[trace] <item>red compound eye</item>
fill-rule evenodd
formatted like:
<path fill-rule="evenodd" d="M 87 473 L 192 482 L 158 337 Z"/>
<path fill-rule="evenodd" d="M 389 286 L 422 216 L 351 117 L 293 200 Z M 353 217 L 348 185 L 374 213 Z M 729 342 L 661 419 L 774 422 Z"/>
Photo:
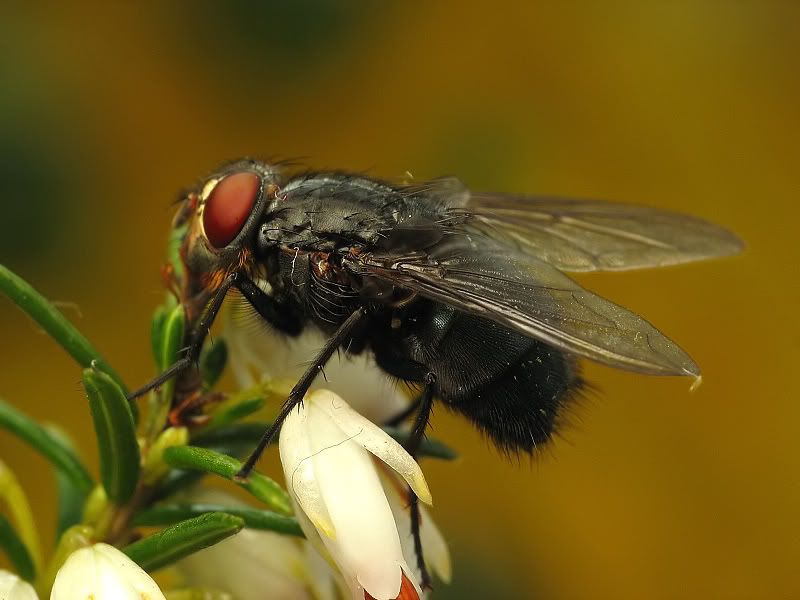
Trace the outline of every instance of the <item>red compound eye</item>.
<path fill-rule="evenodd" d="M 261 182 L 259 176 L 251 172 L 241 172 L 227 176 L 217 183 L 206 201 L 203 213 L 203 223 L 206 236 L 211 245 L 215 248 L 220 249 L 228 245 L 240 232 L 251 212 L 256 201 Z"/>

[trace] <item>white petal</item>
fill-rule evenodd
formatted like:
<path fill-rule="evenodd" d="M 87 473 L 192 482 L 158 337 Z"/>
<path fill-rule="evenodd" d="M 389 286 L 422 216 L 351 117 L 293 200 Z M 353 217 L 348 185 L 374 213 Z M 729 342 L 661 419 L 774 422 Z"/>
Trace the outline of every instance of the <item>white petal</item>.
<path fill-rule="evenodd" d="M 414 566 L 413 571 L 417 582 L 421 575 L 416 567 L 417 560 L 413 536 L 411 532 L 411 520 L 408 505 L 407 489 L 399 479 L 385 472 L 382 479 L 388 500 L 393 513 L 400 537 L 403 553 L 408 563 Z M 446 541 L 425 507 L 420 505 L 420 535 L 425 561 L 431 571 L 435 572 L 442 581 L 449 584 L 452 574 L 452 565 L 449 551 Z"/>
<path fill-rule="evenodd" d="M 315 451 L 311 448 L 308 426 L 308 413 L 302 405 L 287 417 L 281 428 L 279 442 L 279 450 L 286 481 L 287 488 L 317 529 L 328 537 L 334 536 L 334 528 L 327 510 L 322 500 L 311 457 Z"/>
<path fill-rule="evenodd" d="M 268 326 L 248 318 L 243 307 L 234 305 L 224 311 L 224 335 L 229 347 L 231 364 L 238 383 L 242 388 L 251 387 L 255 382 L 264 378 L 299 379 L 326 340 L 326 336 L 312 326 L 298 338 L 288 338 L 277 333 Z M 384 422 L 399 414 L 408 406 L 409 400 L 392 379 L 385 375 L 374 363 L 374 358 L 368 353 L 349 357 L 343 353 L 339 356 L 334 356 L 325 369 L 325 385 L 347 399 L 356 410 L 375 422 Z"/>
<path fill-rule="evenodd" d="M 117 600 L 164 600 L 164 596 L 156 584 L 148 574 L 115 547 L 100 543 L 92 546 L 80 549 L 72 553 L 58 572 L 51 593 L 51 600 L 92 600 L 110 598 Z"/>
<path fill-rule="evenodd" d="M 0 570 L 0 599 L 5 600 L 38 600 L 38 597 L 33 587 L 27 582 L 18 577 L 16 574 L 4 570 Z"/>
<path fill-rule="evenodd" d="M 400 591 L 403 557 L 395 522 L 370 456 L 331 420 L 327 414 L 312 407 L 307 412 L 314 468 L 321 494 L 335 529 L 336 539 L 322 537 L 323 541 L 338 561 L 344 573 L 351 576 L 375 598 L 395 598 Z"/>
<path fill-rule="evenodd" d="M 304 546 L 309 573 L 311 577 L 311 586 L 315 600 L 333 600 L 342 596 L 346 587 L 340 573 L 333 564 L 329 562 L 326 553 L 324 557 L 317 549 L 316 545 L 307 541 Z M 302 510 L 296 512 L 302 515 Z M 319 540 L 318 533 L 316 538 Z"/>
<path fill-rule="evenodd" d="M 319 390 L 312 393 L 306 398 L 306 402 L 313 402 L 333 420 L 348 437 L 379 458 L 402 476 L 415 492 L 422 502 L 432 504 L 431 494 L 421 469 L 418 464 L 401 445 L 387 434 L 379 427 L 355 411 L 341 398 L 329 390 Z"/>
<path fill-rule="evenodd" d="M 299 544 L 286 536 L 271 532 L 244 529 L 234 536 L 183 559 L 176 565 L 188 584 L 194 587 L 204 587 L 225 591 L 239 600 L 259 600 L 265 597 L 265 590 L 269 590 L 269 597 L 278 600 L 306 600 L 312 597 L 306 582 L 308 576 L 305 565 L 305 557 Z"/>
<path fill-rule="evenodd" d="M 269 590 L 269 597 L 278 600 L 290 600 L 299 599 L 332 600 L 336 597 L 333 591 L 334 572 L 320 559 L 311 560 L 309 554 L 310 544 L 306 541 L 271 532 L 246 529 L 232 537 L 183 559 L 175 565 L 189 587 L 205 587 L 225 591 L 239 600 L 259 600 L 264 597 L 265 590 Z M 232 495 L 214 489 L 200 488 L 183 497 L 186 501 L 193 502 L 221 504 L 229 506 L 249 506 Z"/>

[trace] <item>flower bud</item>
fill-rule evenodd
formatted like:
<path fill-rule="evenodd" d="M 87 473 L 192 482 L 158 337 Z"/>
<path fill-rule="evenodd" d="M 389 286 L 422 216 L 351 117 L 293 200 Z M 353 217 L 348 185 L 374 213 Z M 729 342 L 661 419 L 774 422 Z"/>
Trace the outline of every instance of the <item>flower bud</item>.
<path fill-rule="evenodd" d="M 78 550 L 72 553 L 58 572 L 52 589 L 51 600 L 90 600 L 112 598 L 116 600 L 165 600 L 164 595 L 150 576 L 127 556 L 115 547 L 103 543 L 99 543 Z"/>

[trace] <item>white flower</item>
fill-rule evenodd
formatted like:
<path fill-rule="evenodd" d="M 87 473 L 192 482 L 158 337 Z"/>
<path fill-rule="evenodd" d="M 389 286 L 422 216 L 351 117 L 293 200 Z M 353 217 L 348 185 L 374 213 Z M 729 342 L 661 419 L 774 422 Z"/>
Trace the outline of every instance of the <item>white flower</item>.
<path fill-rule="evenodd" d="M 32 586 L 27 582 L 21 579 L 13 573 L 4 570 L 0 570 L 0 600 L 38 600 L 38 597 Z"/>
<path fill-rule="evenodd" d="M 357 413 L 342 399 L 329 390 L 320 390 L 307 396 L 302 407 L 291 413 L 282 426 L 280 437 L 280 453 L 289 492 L 298 506 L 297 516 L 308 538 L 323 545 L 341 572 L 354 598 L 395 599 L 403 592 L 403 598 L 419 597 L 420 589 L 408 579 L 414 576 L 406 561 L 394 517 L 370 453 L 381 459 L 407 482 L 423 502 L 430 504 L 431 497 L 421 469 L 404 448 L 373 423 Z"/>
<path fill-rule="evenodd" d="M 414 543 L 414 539 L 411 529 L 411 518 L 409 508 L 408 490 L 404 482 L 393 473 L 384 473 L 381 478 L 399 533 L 404 556 L 408 557 L 409 562 L 413 567 L 413 573 L 417 581 L 422 577 L 418 567 Z M 425 562 L 429 572 L 434 573 L 445 583 L 450 583 L 452 574 L 451 560 L 447 543 L 424 506 L 420 505 L 420 536 Z"/>
<path fill-rule="evenodd" d="M 241 388 L 250 388 L 263 378 L 277 377 L 294 381 L 298 380 L 324 344 L 326 339 L 324 335 L 311 326 L 298 339 L 279 335 L 263 322 L 252 322 L 243 306 L 232 303 L 224 312 L 224 335 L 229 351 L 229 363 Z M 340 357 L 334 356 L 325 367 L 325 387 L 341 395 L 361 414 L 378 423 L 386 422 L 402 412 L 408 405 L 408 398 L 399 387 L 374 364 L 374 360 L 369 353 L 347 357 L 343 352 Z"/>
<path fill-rule="evenodd" d="M 164 600 L 164 595 L 150 576 L 127 556 L 115 547 L 103 543 L 99 543 L 92 546 L 79 549 L 70 555 L 58 572 L 52 590 L 50 600 Z"/>
<path fill-rule="evenodd" d="M 267 597 L 273 600 L 332 600 L 336 597 L 335 590 L 334 573 L 307 541 L 272 532 L 244 529 L 232 537 L 181 560 L 176 565 L 187 586 L 217 589 L 229 593 L 238 600 L 260 600 Z M 217 490 L 199 489 L 191 492 L 187 500 L 193 502 L 220 504 L 230 506 L 247 506 L 231 495 Z"/>

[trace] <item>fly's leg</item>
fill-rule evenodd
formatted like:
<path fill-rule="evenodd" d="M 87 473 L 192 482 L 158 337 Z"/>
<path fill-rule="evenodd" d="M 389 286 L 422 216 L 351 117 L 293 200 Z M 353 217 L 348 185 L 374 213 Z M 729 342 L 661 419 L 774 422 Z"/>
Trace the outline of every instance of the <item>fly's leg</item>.
<path fill-rule="evenodd" d="M 228 292 L 232 287 L 236 287 L 259 314 L 264 319 L 282 331 L 290 335 L 299 334 L 303 326 L 296 315 L 282 311 L 275 301 L 242 272 L 234 272 L 225 279 L 208 304 L 190 337 L 190 342 L 183 357 L 177 361 L 157 377 L 141 388 L 129 394 L 128 399 L 133 400 L 154 389 L 198 361 L 203 344 Z"/>
<path fill-rule="evenodd" d="M 303 328 L 302 319 L 291 308 L 280 304 L 271 296 L 267 294 L 250 279 L 245 276 L 235 283 L 238 290 L 263 319 L 279 330 L 289 335 L 299 335 Z"/>
<path fill-rule="evenodd" d="M 190 336 L 190 342 L 183 356 L 162 373 L 145 385 L 128 395 L 128 400 L 131 401 L 160 386 L 167 381 L 197 362 L 204 342 L 230 288 L 237 284 L 242 275 L 238 272 L 234 272 L 226 277 L 211 299 Z"/>
<path fill-rule="evenodd" d="M 415 458 L 425 434 L 432 410 L 436 377 L 434 373 L 428 372 L 424 379 L 425 387 L 422 393 L 412 406 L 418 407 L 416 418 L 410 435 L 405 445 L 407 451 Z M 411 527 L 417 561 L 417 565 L 421 575 L 420 585 L 422 589 L 431 589 L 431 578 L 425 563 L 420 533 L 421 520 L 418 497 L 409 486 L 409 506 L 411 521 Z"/>
<path fill-rule="evenodd" d="M 390 427 L 396 427 L 403 423 L 407 419 L 418 411 L 421 403 L 421 395 L 412 401 L 406 408 L 396 415 L 384 422 L 384 425 Z"/>
<path fill-rule="evenodd" d="M 315 378 L 338 348 L 348 341 L 354 328 L 363 322 L 367 314 L 366 309 L 362 307 L 351 314 L 325 344 L 317 356 L 290 393 L 280 412 L 275 420 L 262 436 L 258 444 L 234 478 L 239 481 L 246 480 L 266 447 L 278 432 L 282 424 L 291 411 L 300 404 Z"/>

